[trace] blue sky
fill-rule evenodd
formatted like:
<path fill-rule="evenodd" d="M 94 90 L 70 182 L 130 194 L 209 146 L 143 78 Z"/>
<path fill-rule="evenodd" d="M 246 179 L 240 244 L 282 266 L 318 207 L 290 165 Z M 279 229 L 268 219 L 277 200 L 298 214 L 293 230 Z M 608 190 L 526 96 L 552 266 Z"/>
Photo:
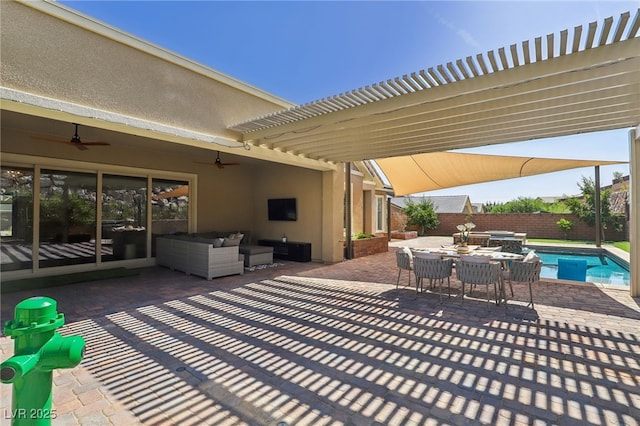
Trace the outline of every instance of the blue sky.
<path fill-rule="evenodd" d="M 266 1 L 59 1 L 73 9 L 155 44 L 295 103 L 302 104 L 431 67 L 553 33 L 598 21 L 628 11 L 634 15 L 640 1 L 575 1 L 414 1 L 410 2 Z M 467 151 L 494 154 L 629 161 L 628 130 L 601 133 L 481 148 Z M 506 201 L 522 196 L 547 196 L 577 193 L 581 176 L 593 176 L 593 169 L 580 169 L 533 177 L 436 191 L 429 194 L 469 194 L 473 202 Z M 606 166 L 601 168 L 602 184 L 609 184 L 614 172 L 628 173 L 628 166 Z"/>

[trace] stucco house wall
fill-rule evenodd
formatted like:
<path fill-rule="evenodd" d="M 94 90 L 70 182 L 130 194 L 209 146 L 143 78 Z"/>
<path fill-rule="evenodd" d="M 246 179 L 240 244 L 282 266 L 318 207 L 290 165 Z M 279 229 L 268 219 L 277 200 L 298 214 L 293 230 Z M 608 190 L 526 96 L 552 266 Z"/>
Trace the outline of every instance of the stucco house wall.
<path fill-rule="evenodd" d="M 291 104 L 278 98 L 139 39 L 123 37 L 121 32 L 103 26 L 93 25 L 74 12 L 61 13 L 65 19 L 52 16 L 34 8 L 48 5 L 26 5 L 21 3 L 4 1 L 0 3 L 2 34 L 2 60 L 1 65 L 2 85 L 31 93 L 155 122 L 232 138 L 237 137 L 225 128 L 231 124 L 281 109 Z M 65 10 L 55 7 L 56 13 Z"/>
<path fill-rule="evenodd" d="M 323 179 L 328 171 L 286 164 L 285 156 L 276 162 L 265 160 L 259 146 L 247 151 L 209 142 L 210 137 L 232 142 L 239 137 L 226 129 L 231 124 L 292 106 L 287 101 L 167 51 L 86 18 L 59 4 L 0 2 L 2 34 L 0 73 L 3 89 L 35 99 L 36 104 L 3 100 L 1 135 L 2 165 L 6 165 L 146 177 L 171 178 L 188 181 L 192 191 L 190 232 L 213 230 L 251 230 L 254 238 L 280 238 L 285 232 L 290 240 L 312 242 L 312 259 L 331 262 L 342 259 L 342 249 L 331 239 L 341 239 L 331 227 L 336 223 L 322 215 L 343 215 L 340 210 L 323 210 L 323 199 L 343 192 L 343 183 L 333 179 Z M 267 198 L 294 197 L 298 199 L 298 222 L 268 222 L 266 212 Z M 112 145 L 82 151 L 68 145 L 38 140 L 34 136 L 60 139 L 71 138 L 74 122 L 81 123 L 79 133 L 84 141 L 105 140 Z M 221 169 L 202 163 L 214 161 L 218 149 L 225 160 L 242 164 Z M 205 136 L 200 140 L 182 136 L 183 131 Z M 59 110 L 51 109 L 57 103 L 65 106 Z M 142 120 L 149 128 L 139 127 Z"/>

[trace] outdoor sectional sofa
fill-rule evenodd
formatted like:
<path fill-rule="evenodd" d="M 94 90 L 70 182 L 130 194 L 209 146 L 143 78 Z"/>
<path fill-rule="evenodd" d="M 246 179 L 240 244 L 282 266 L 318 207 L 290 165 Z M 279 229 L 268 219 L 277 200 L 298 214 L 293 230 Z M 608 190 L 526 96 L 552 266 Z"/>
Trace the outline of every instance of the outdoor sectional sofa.
<path fill-rule="evenodd" d="M 157 237 L 156 246 L 156 263 L 161 266 L 165 266 L 173 270 L 181 271 L 191 275 L 201 276 L 209 280 L 213 278 L 229 275 L 244 274 L 244 256 L 240 254 L 238 245 L 222 247 L 215 247 L 210 240 L 181 235 Z"/>
<path fill-rule="evenodd" d="M 208 232 L 198 233 L 193 235 L 199 238 L 203 238 L 211 240 L 227 238 L 232 235 L 242 235 L 242 236 L 239 246 L 239 253 L 244 254 L 244 267 L 251 267 L 263 264 L 273 264 L 273 247 L 251 244 L 251 235 L 250 231 L 240 231 L 236 232 L 222 231 L 210 231 Z"/>
<path fill-rule="evenodd" d="M 162 238 L 203 243 L 212 246 L 208 254 L 217 258 L 213 260 L 215 266 L 212 272 L 213 277 L 225 275 L 230 275 L 230 273 L 225 273 L 225 268 L 220 265 L 230 259 L 234 259 L 233 254 L 229 254 L 229 259 L 221 259 L 220 256 L 225 252 L 230 253 L 234 252 L 237 257 L 242 256 L 243 264 L 244 267 L 252 267 L 257 265 L 273 263 L 273 247 L 250 244 L 251 238 L 250 232 L 246 231 L 233 232 L 211 231 L 206 232 L 189 234 L 178 234 L 167 236 L 159 237 L 158 240 Z M 159 243 L 156 258 L 159 265 L 171 267 L 175 269 L 187 271 L 178 267 L 173 267 L 167 264 L 167 259 L 172 259 L 176 256 L 179 258 L 183 255 L 171 255 L 166 258 L 165 253 L 160 254 Z M 230 239 L 231 236 L 241 236 L 239 245 L 237 239 Z M 235 249 L 229 249 L 230 246 L 224 246 L 228 243 L 234 244 Z M 195 274 L 207 277 L 212 274 L 203 275 Z M 216 251 L 221 248 L 226 249 L 222 251 Z M 231 271 L 236 271 L 232 267 Z"/>

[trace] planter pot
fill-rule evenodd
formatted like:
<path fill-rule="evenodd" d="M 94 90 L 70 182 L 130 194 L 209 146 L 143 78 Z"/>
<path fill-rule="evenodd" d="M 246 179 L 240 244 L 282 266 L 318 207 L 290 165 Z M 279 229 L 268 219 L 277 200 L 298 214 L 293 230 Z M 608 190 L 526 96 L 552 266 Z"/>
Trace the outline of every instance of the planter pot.
<path fill-rule="evenodd" d="M 351 258 L 357 258 L 380 253 L 385 253 L 389 251 L 388 244 L 388 238 L 385 236 L 379 236 L 381 237 L 366 238 L 364 239 L 352 240 L 352 254 Z"/>

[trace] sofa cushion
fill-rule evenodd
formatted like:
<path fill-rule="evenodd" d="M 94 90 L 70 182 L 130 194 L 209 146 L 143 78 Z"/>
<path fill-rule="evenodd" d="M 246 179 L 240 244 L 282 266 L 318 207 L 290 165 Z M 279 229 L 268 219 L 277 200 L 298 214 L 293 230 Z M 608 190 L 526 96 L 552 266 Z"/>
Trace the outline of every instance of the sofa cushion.
<path fill-rule="evenodd" d="M 251 255 L 268 253 L 272 253 L 273 251 L 273 247 L 268 246 L 250 245 L 241 245 L 239 249 L 240 253 L 242 253 L 246 255 Z"/>

